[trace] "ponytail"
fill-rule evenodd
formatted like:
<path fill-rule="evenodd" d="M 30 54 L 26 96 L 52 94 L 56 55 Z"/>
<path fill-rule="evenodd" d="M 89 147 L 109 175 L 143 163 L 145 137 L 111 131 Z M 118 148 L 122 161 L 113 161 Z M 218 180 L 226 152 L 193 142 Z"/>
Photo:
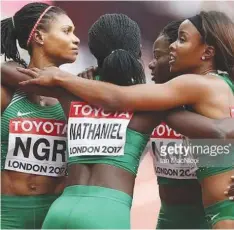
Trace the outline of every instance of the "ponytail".
<path fill-rule="evenodd" d="M 20 57 L 19 50 L 18 52 L 17 44 L 16 39 L 17 41 L 17 36 L 16 31 L 13 24 L 13 18 L 7 18 L 1 21 L 1 54 L 4 54 L 5 56 L 5 62 L 8 57 L 8 59 L 12 59 L 16 62 L 24 66 L 25 67 L 27 66 L 26 62 L 22 59 Z"/>
<path fill-rule="evenodd" d="M 121 49 L 117 49 L 110 54 L 105 58 L 103 62 L 102 67 L 100 70 L 101 79 L 104 81 L 113 83 L 114 84 L 122 86 L 127 86 L 137 84 L 142 84 L 146 82 L 144 71 L 143 67 L 139 60 L 132 54 L 128 51 Z"/>

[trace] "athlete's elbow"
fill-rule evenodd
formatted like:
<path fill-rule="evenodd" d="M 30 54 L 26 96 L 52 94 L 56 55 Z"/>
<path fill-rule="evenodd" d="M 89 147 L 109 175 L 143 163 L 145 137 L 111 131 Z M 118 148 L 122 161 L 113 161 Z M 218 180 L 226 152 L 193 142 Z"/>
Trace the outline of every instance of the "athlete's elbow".
<path fill-rule="evenodd" d="M 234 139 L 234 129 L 230 131 L 224 133 L 223 135 L 225 139 Z"/>
<path fill-rule="evenodd" d="M 215 128 L 213 128 L 210 132 L 210 137 L 214 139 L 226 139 L 226 138 L 228 134 L 229 133 L 227 133 L 222 130 Z"/>
<path fill-rule="evenodd" d="M 224 128 L 221 126 L 216 127 L 216 129 L 214 133 L 217 136 L 214 138 L 221 139 L 234 139 L 234 128 L 228 129 L 229 128 Z"/>

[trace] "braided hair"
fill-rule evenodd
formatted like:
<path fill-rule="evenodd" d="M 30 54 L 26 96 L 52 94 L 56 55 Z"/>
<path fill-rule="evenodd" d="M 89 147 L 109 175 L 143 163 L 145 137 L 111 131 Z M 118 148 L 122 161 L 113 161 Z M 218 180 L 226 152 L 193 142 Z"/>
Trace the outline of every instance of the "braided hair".
<path fill-rule="evenodd" d="M 91 53 L 96 57 L 98 63 L 99 71 L 101 76 L 101 80 L 124 86 L 129 85 L 137 84 L 146 82 L 144 72 L 143 66 L 139 60 L 141 57 L 141 49 L 140 45 L 141 39 L 141 33 L 138 24 L 127 16 L 123 14 L 105 14 L 98 19 L 91 27 L 88 34 L 88 42 Z"/>
<path fill-rule="evenodd" d="M 31 32 L 37 21 L 41 15 L 50 5 L 43 3 L 31 3 L 26 5 L 22 8 L 12 17 L 1 20 L 1 54 L 5 54 L 5 58 L 12 59 L 16 62 L 26 67 L 26 62 L 21 58 L 18 50 L 16 40 L 18 40 L 19 46 L 24 49 L 28 51 L 31 56 L 32 47 L 31 44 L 27 44 L 28 39 Z M 41 29 L 47 31 L 49 27 L 49 23 L 56 15 L 63 14 L 67 14 L 63 10 L 58 7 L 53 6 L 53 7 L 49 9 L 40 21 L 36 29 L 40 30 Z"/>

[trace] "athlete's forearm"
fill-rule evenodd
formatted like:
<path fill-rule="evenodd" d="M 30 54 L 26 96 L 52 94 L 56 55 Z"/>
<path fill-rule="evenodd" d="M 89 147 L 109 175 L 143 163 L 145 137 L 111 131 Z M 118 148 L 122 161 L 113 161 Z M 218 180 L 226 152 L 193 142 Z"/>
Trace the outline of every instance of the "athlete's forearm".
<path fill-rule="evenodd" d="M 24 82 L 23 85 L 27 85 L 34 84 L 46 86 L 59 86 L 66 89 L 73 94 L 83 99 L 89 103 L 97 106 L 102 107 L 106 110 L 129 111 L 162 111 L 187 104 L 196 104 L 206 95 L 207 85 L 202 83 L 194 85 L 193 81 L 187 81 L 187 84 L 184 83 L 184 78 L 189 79 L 192 77 L 183 75 L 179 78 L 175 80 L 174 79 L 164 84 L 140 84 L 132 86 L 118 86 L 113 84 L 91 80 L 83 79 L 53 67 L 39 71 L 39 74 L 31 70 L 17 69 L 21 72 L 35 77 L 37 78 Z"/>
<path fill-rule="evenodd" d="M 100 87 L 97 87 L 97 81 L 95 80 L 88 80 L 80 78 L 77 78 L 77 76 L 70 74 L 66 72 L 60 72 L 62 73 L 55 77 L 55 84 L 65 89 L 74 95 L 80 97 L 85 100 L 89 102 L 91 104 L 105 108 L 109 110 L 118 110 L 119 106 L 114 103 L 113 97 L 114 99 L 115 97 L 113 94 L 112 88 L 112 84 L 98 82 L 99 85 L 100 83 Z"/>
<path fill-rule="evenodd" d="M 168 115 L 165 120 L 169 126 L 181 134 L 190 138 L 211 138 L 224 139 L 227 134 L 224 129 L 221 129 L 220 124 L 217 124 L 216 120 L 211 119 L 195 113 L 180 109 L 169 111 Z M 234 123 L 233 126 L 234 128 Z"/>
<path fill-rule="evenodd" d="M 61 72 L 56 75 L 56 84 L 66 89 L 70 92 L 82 98 L 91 104 L 102 107 L 109 110 L 116 110 L 153 111 L 161 111 L 184 105 L 185 104 L 195 104 L 199 102 L 207 90 L 203 83 L 200 83 L 195 86 L 193 81 L 187 81 L 185 86 L 184 79 L 189 79 L 189 77 L 182 76 L 181 78 L 174 80 L 174 79 L 167 83 L 163 84 L 142 84 L 131 86 L 117 86 L 112 84 L 79 78 L 66 72 Z"/>

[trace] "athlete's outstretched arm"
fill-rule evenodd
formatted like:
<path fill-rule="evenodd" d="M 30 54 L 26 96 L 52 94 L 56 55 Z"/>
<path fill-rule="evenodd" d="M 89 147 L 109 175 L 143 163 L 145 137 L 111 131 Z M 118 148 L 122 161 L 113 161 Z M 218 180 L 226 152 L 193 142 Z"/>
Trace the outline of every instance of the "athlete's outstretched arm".
<path fill-rule="evenodd" d="M 59 86 L 64 88 L 73 94 L 82 98 L 90 103 L 108 110 L 135 110 L 142 111 L 165 110 L 187 104 L 195 104 L 207 95 L 207 88 L 210 86 L 200 76 L 194 75 L 182 75 L 164 84 L 145 84 L 123 87 L 125 86 L 117 86 L 112 84 L 79 78 L 73 75 L 63 71 L 61 71 L 57 68 L 47 68 L 38 73 L 37 74 L 37 78 L 25 82 L 24 84 L 34 84 L 46 86 Z M 21 72 L 31 75 L 33 75 L 33 71 L 30 70 L 20 69 Z"/>
<path fill-rule="evenodd" d="M 219 120 L 211 119 L 196 113 L 181 109 L 174 109 L 176 110 L 171 110 L 166 117 L 165 120 L 169 126 L 178 132 L 190 138 L 211 138 L 226 139 L 230 138 L 230 139 L 234 138 L 234 120 L 233 118 L 221 119 Z"/>
<path fill-rule="evenodd" d="M 20 66 L 15 62 L 11 61 L 9 62 L 3 63 L 1 66 L 1 82 L 4 87 L 9 88 L 9 90 L 15 90 L 19 88 L 20 87 L 19 83 L 27 80 L 32 79 L 32 77 L 28 75 L 19 72 L 16 68 Z M 41 86 L 37 85 L 33 85 L 29 87 L 24 87 L 24 91 L 28 93 L 38 94 L 39 95 L 58 98 L 68 96 L 68 92 L 62 88 L 57 87 L 52 89 L 49 89 L 46 87 Z M 34 68 L 33 69 L 34 71 L 38 71 L 40 69 Z"/>

